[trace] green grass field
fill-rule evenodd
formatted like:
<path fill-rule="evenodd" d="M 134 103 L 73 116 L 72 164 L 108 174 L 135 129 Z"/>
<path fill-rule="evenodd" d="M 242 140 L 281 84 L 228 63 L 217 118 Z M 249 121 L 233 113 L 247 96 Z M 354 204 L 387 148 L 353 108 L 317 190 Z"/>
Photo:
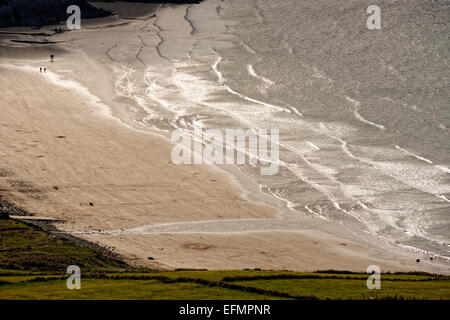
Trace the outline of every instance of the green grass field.
<path fill-rule="evenodd" d="M 0 219 L 0 269 L 21 270 L 39 272 L 58 272 L 63 273 L 69 265 L 77 265 L 84 269 L 91 271 L 122 271 L 126 269 L 126 265 L 120 261 L 109 258 L 89 248 L 75 245 L 68 241 L 57 239 L 38 229 L 20 222 L 8 219 Z"/>
<path fill-rule="evenodd" d="M 271 299 L 421 299 L 446 300 L 450 299 L 450 277 L 419 273 L 415 274 L 382 274 L 380 290 L 368 290 L 366 284 L 367 274 L 332 272 L 300 273 L 284 271 L 241 270 L 223 271 L 189 271 L 155 272 L 151 270 L 129 268 L 118 260 L 108 257 L 90 248 L 77 246 L 66 240 L 57 239 L 34 227 L 12 220 L 0 220 L 0 300 L 17 299 L 135 299 L 139 300 L 150 299 L 234 300 Z M 80 290 L 67 290 L 66 282 L 69 275 L 65 274 L 67 265 L 77 264 L 82 269 Z"/>

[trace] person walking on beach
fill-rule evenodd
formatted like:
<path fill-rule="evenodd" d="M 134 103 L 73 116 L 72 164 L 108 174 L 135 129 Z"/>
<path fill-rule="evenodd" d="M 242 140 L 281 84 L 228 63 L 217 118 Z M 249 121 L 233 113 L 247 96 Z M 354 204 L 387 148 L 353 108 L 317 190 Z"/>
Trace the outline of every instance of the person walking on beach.
<path fill-rule="evenodd" d="M 42 73 L 42 67 L 40 67 L 40 73 Z"/>
<path fill-rule="evenodd" d="M 44 68 L 44 73 L 46 73 L 46 68 Z"/>

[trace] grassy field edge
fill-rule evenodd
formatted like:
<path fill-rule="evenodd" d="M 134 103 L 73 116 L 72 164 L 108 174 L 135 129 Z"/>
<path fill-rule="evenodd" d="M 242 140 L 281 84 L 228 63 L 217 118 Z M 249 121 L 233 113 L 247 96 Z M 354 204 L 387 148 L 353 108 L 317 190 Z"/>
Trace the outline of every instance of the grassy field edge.
<path fill-rule="evenodd" d="M 308 273 L 302 272 L 259 270 L 235 270 L 223 271 L 191 270 L 161 271 L 130 267 L 115 256 L 93 246 L 65 237 L 56 237 L 38 226 L 28 224 L 10 219 L 0 219 L 0 300 L 15 300 L 66 299 L 70 300 L 87 299 L 99 300 L 108 299 L 128 299 L 145 300 L 149 299 L 230 300 L 298 299 L 303 300 L 330 299 L 417 299 L 450 300 L 450 279 L 446 276 L 429 274 L 421 272 L 405 273 L 386 273 L 382 275 L 382 290 L 368 290 L 366 283 L 368 274 L 344 271 L 326 270 Z M 68 275 L 65 271 L 69 265 L 78 265 L 81 270 L 81 290 L 68 290 L 67 283 Z"/>

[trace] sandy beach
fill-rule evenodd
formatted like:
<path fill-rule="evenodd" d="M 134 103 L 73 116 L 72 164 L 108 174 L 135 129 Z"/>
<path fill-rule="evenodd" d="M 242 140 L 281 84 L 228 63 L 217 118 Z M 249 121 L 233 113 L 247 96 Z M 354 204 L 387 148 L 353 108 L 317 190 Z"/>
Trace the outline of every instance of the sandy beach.
<path fill-rule="evenodd" d="M 51 36 L 20 35 L 16 33 L 31 33 L 29 29 L 3 29 L 0 40 L 0 195 L 11 203 L 35 215 L 60 220 L 54 224 L 58 230 L 74 235 L 109 249 L 131 264 L 163 270 L 181 268 L 216 269 L 234 269 L 255 268 L 303 271 L 326 269 L 365 271 L 369 265 L 379 265 L 383 270 L 398 271 L 420 270 L 443 273 L 449 273 L 448 266 L 424 261 L 417 265 L 415 254 L 392 249 L 388 251 L 375 244 L 360 240 L 341 226 L 330 222 L 305 216 L 289 230 L 281 227 L 289 211 L 276 200 L 258 194 L 256 185 L 213 166 L 193 165 L 173 165 L 170 156 L 173 145 L 165 136 L 151 130 L 146 130 L 130 121 L 121 107 L 130 101 L 117 93 L 116 59 L 132 64 L 139 60 L 139 53 L 127 56 L 123 48 L 133 51 L 152 50 L 141 64 L 152 65 L 152 59 L 159 54 L 154 49 L 158 43 L 154 26 L 156 7 L 137 3 L 126 10 L 108 3 L 104 8 L 116 10 L 122 17 L 95 19 L 86 23 L 85 29 Z M 153 38 L 123 37 L 140 28 L 154 29 Z M 27 43 L 23 41 L 40 41 L 44 38 L 56 42 L 52 44 Z M 241 229 L 239 221 L 256 226 L 255 230 Z M 51 26 L 38 32 L 51 34 Z M 49 63 L 49 54 L 55 54 L 55 62 Z M 47 68 L 46 74 L 39 71 L 40 66 Z"/>

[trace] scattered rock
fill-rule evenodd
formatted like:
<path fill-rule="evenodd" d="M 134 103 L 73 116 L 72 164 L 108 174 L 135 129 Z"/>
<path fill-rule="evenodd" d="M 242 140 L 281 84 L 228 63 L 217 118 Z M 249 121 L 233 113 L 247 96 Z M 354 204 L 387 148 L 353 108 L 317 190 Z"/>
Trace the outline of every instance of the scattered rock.
<path fill-rule="evenodd" d="M 153 262 L 154 258 L 152 257 L 148 257 L 148 260 L 152 260 Z"/>
<path fill-rule="evenodd" d="M 59 190 L 59 187 L 58 186 L 54 186 L 53 189 L 55 190 Z"/>
<path fill-rule="evenodd" d="M 416 259 L 416 262 L 419 263 L 420 261 L 420 259 Z"/>
<path fill-rule="evenodd" d="M 93 202 L 89 202 L 89 204 L 92 208 L 94 205 L 94 203 Z"/>
<path fill-rule="evenodd" d="M 13 215 L 18 216 L 25 216 L 30 214 L 19 208 L 15 207 L 8 202 L 2 199 L 1 195 L 0 197 L 0 214 L 2 214 L 6 217 L 5 213 L 6 214 L 9 216 Z"/>

